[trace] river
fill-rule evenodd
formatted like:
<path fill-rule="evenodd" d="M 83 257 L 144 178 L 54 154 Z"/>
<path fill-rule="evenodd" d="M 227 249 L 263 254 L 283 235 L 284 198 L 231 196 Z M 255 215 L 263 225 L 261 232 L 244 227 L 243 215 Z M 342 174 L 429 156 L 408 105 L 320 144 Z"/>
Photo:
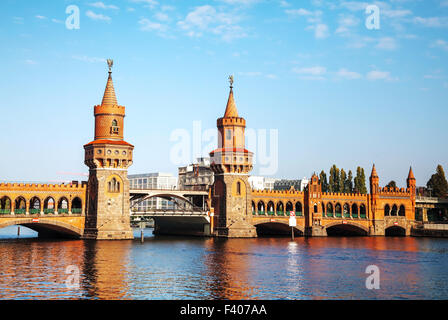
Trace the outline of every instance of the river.
<path fill-rule="evenodd" d="M 296 238 L 293 242 L 287 238 L 227 239 L 176 237 L 153 237 L 151 229 L 145 229 L 145 243 L 140 243 L 139 230 L 135 230 L 136 240 L 129 241 L 38 240 L 31 230 L 21 227 L 21 236 L 17 238 L 17 226 L 0 229 L 0 256 L 1 260 L 0 299 L 243 299 L 448 299 L 448 239 L 401 237 L 356 237 Z M 366 268 L 370 265 L 376 265 L 379 269 L 380 289 L 366 289 Z"/>

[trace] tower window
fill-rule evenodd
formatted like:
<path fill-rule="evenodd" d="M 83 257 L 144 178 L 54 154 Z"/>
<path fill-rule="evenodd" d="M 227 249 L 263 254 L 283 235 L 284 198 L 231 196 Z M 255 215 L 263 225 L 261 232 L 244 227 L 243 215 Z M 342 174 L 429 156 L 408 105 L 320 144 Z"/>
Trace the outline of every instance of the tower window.
<path fill-rule="evenodd" d="M 112 123 L 111 130 L 111 134 L 117 134 L 119 133 L 119 129 L 117 120 L 113 120 Z"/>
<path fill-rule="evenodd" d="M 109 181 L 108 186 L 108 192 L 115 193 L 119 193 L 120 191 L 120 182 L 115 178 L 113 178 L 113 179 Z"/>
<path fill-rule="evenodd" d="M 232 138 L 232 134 L 231 130 L 227 129 L 229 130 L 226 130 L 226 140 L 230 140 Z"/>
<path fill-rule="evenodd" d="M 241 183 L 239 182 L 237 182 L 237 195 L 241 195 Z"/>

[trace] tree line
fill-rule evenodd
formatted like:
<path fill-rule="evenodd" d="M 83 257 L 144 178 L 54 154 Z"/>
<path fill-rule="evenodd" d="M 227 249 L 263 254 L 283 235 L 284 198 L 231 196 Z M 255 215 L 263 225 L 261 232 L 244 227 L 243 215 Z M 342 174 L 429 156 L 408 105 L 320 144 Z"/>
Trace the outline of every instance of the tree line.
<path fill-rule="evenodd" d="M 357 167 L 355 178 L 351 170 L 349 170 L 348 173 L 343 169 L 339 169 L 335 164 L 330 168 L 329 177 L 327 181 L 327 174 L 322 170 L 319 176 L 320 181 L 322 188 L 322 192 L 345 193 L 356 193 L 367 194 L 366 179 L 364 169 L 360 167 Z"/>

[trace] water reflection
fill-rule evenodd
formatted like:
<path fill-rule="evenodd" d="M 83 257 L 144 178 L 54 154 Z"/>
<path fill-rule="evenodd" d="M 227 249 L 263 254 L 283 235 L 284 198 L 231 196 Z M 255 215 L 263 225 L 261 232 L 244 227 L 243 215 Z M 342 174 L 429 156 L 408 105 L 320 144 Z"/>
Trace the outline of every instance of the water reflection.
<path fill-rule="evenodd" d="M 294 242 L 287 238 L 235 239 L 230 240 L 174 237 L 153 237 L 149 229 L 144 245 L 137 241 L 44 241 L 36 239 L 16 239 L 16 229 L 11 229 L 10 239 L 5 240 L 5 230 L 0 230 L 0 256 L 2 264 L 0 282 L 0 299 L 448 299 L 448 255 L 448 239 L 394 238 L 375 237 L 369 238 L 296 238 Z M 365 286 L 365 268 L 372 264 L 377 265 L 381 272 L 381 290 L 367 290 Z M 80 289 L 67 288 L 65 282 L 68 276 L 65 272 L 70 265 L 79 267 L 80 273 Z"/>

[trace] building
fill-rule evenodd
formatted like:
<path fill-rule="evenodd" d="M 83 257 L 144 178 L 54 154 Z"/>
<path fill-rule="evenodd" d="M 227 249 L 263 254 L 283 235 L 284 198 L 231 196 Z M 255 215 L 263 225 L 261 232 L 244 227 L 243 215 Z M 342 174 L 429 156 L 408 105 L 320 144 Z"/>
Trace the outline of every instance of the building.
<path fill-rule="evenodd" d="M 289 180 L 284 179 L 278 180 L 274 182 L 274 190 L 288 190 L 292 188 L 293 186 L 295 190 L 300 191 L 304 191 L 309 182 L 309 180 L 305 178 L 302 179 L 290 180 Z"/>
<path fill-rule="evenodd" d="M 210 158 L 203 158 L 197 158 L 197 163 L 182 167 L 178 168 L 178 190 L 208 190 L 210 186 L 214 184 L 214 174 L 210 167 Z"/>
<path fill-rule="evenodd" d="M 274 190 L 275 183 L 281 179 L 272 178 L 268 178 L 259 176 L 249 176 L 248 180 L 252 189 L 255 190 Z"/>
<path fill-rule="evenodd" d="M 154 189 L 173 190 L 177 188 L 178 183 L 178 179 L 173 174 L 169 173 L 148 173 L 144 174 L 127 175 L 130 182 L 130 189 Z M 139 203 L 133 208 L 137 211 L 145 211 L 149 209 L 174 209 L 174 203 L 165 199 L 159 198 L 152 198 L 147 200 L 146 200 Z"/>

